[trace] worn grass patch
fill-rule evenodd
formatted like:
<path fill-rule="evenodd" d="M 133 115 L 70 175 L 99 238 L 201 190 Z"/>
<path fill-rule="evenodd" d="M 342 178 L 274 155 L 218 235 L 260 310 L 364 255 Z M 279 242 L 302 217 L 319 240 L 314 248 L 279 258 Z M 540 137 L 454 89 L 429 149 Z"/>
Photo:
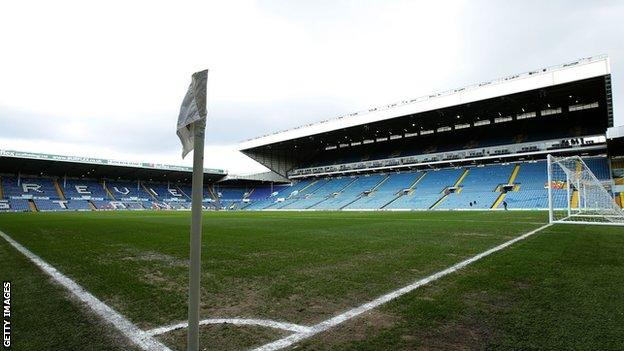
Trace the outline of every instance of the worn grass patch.
<path fill-rule="evenodd" d="M 250 326 L 240 326 L 224 324 L 210 325 L 200 326 L 200 350 L 205 351 L 224 351 L 245 350 L 265 344 L 274 340 L 288 335 L 287 332 L 269 328 Z M 187 350 L 186 329 L 179 329 L 157 337 L 162 341 L 168 345 L 172 345 L 172 350 L 184 351 Z"/>

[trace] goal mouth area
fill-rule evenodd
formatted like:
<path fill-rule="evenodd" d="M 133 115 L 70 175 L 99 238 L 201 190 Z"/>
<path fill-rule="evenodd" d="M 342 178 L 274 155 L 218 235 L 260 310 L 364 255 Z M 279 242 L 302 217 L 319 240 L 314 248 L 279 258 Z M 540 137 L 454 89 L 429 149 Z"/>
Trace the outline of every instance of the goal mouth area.
<path fill-rule="evenodd" d="M 553 220 L 552 223 L 586 224 L 590 225 L 594 224 L 603 225 L 611 225 L 624 226 L 624 215 L 601 214 L 596 211 L 584 211 L 568 215 L 567 209 L 556 209 L 554 212 L 556 220 Z"/>
<path fill-rule="evenodd" d="M 591 224 L 615 225 L 624 226 L 624 212 L 615 201 L 611 192 L 613 181 L 602 180 L 598 179 L 591 169 L 580 156 L 556 157 L 548 154 L 547 161 L 548 182 L 545 186 L 548 190 L 549 223 L 558 223 Z"/>

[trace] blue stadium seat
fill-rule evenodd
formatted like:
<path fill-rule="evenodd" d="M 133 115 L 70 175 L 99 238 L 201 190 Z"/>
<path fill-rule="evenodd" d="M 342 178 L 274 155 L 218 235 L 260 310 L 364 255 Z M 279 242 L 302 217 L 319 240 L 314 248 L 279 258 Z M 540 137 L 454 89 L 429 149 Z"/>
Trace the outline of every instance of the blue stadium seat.
<path fill-rule="evenodd" d="M 496 191 L 497 186 L 501 184 L 507 184 L 515 165 L 492 165 L 490 166 L 469 168 L 467 175 L 460 185 L 461 190 L 457 192 L 449 194 L 435 209 L 489 209 L 500 195 L 500 191 Z"/>
<path fill-rule="evenodd" d="M 53 180 L 51 178 L 13 177 L 3 177 L 2 179 L 4 194 L 5 198 L 22 197 L 49 199 L 58 199 L 60 198 L 54 186 Z"/>
<path fill-rule="evenodd" d="M 331 178 L 323 179 L 305 189 L 297 195 L 295 201 L 290 202 L 279 208 L 288 209 L 306 209 L 310 208 L 324 200 L 329 196 L 335 193 L 339 192 L 358 179 L 355 177 L 343 177 L 341 178 Z"/>
<path fill-rule="evenodd" d="M 507 185 L 514 168 L 514 164 L 503 165 L 499 164 L 470 167 L 456 188 L 448 188 L 456 185 L 466 168 L 451 168 L 435 170 L 388 173 L 364 174 L 348 176 L 303 179 L 290 185 L 269 186 L 263 185 L 252 188 L 216 186 L 214 193 L 208 187 L 204 188 L 204 208 L 212 209 L 217 207 L 240 210 L 272 210 L 276 209 L 297 210 L 373 210 L 377 209 L 400 210 L 418 210 L 429 209 L 436 203 L 435 209 L 490 209 L 497 199 L 505 199 L 509 209 L 544 209 L 548 207 L 546 162 L 542 160 L 519 163 L 519 170 L 513 182 L 513 188 L 501 196 L 502 185 Z M 41 211 L 87 211 L 92 209 L 91 203 L 97 210 L 134 210 L 153 209 L 186 210 L 190 208 L 191 184 L 178 184 L 171 186 L 165 183 L 117 181 L 106 181 L 107 189 L 116 197 L 112 200 L 99 180 L 71 179 L 58 181 L 60 195 L 57 189 L 54 178 L 25 176 L 19 178 L 15 176 L 2 176 L 3 199 L 0 199 L 0 212 L 31 211 L 30 201 Z M 584 161 L 600 181 L 612 180 L 607 157 L 586 157 Z M 565 189 L 553 189 L 555 207 L 565 207 L 567 193 Z M 397 154 L 397 151 L 379 150 L 380 154 Z M 211 196 L 219 193 L 218 202 Z M 359 154 L 359 158 L 376 156 Z M 350 155 L 342 155 L 346 160 Z"/>
<path fill-rule="evenodd" d="M 6 199 L 4 200 L 0 200 L 0 212 L 30 212 L 31 210 L 27 200 L 23 199 Z"/>
<path fill-rule="evenodd" d="M 313 209 L 336 210 L 340 209 L 355 201 L 363 195 L 363 193 L 371 190 L 382 181 L 389 176 L 378 174 L 366 176 L 359 176 L 339 193 L 335 195 L 331 194 L 327 197 L 327 199 L 311 207 Z"/>
<path fill-rule="evenodd" d="M 100 200 L 109 199 L 109 196 L 105 192 L 102 184 L 95 180 L 86 180 L 68 179 L 65 181 L 59 181 L 60 185 L 65 195 L 66 199 L 98 199 Z"/>
<path fill-rule="evenodd" d="M 440 170 L 432 170 L 427 172 L 418 183 L 415 188 L 410 194 L 402 196 L 385 208 L 390 209 L 429 209 L 439 199 L 444 195 L 443 190 L 447 187 L 452 186 L 459 178 L 463 172 L 463 169 L 444 169 Z"/>
<path fill-rule="evenodd" d="M 547 165 L 545 161 L 529 162 L 521 164 L 520 169 L 514 183 L 519 184 L 519 190 L 506 193 L 505 201 L 510 209 L 529 209 L 548 208 L 548 199 L 546 186 L 548 182 Z"/>
<path fill-rule="evenodd" d="M 358 200 L 348 205 L 345 209 L 380 209 L 398 196 L 404 189 L 408 189 L 422 174 L 419 172 L 407 172 L 401 173 L 390 174 L 386 180 L 373 192 L 365 196 L 360 197 Z"/>
<path fill-rule="evenodd" d="M 67 202 L 63 200 L 54 200 L 38 199 L 33 200 L 38 211 L 46 212 L 49 211 L 68 211 Z"/>
<path fill-rule="evenodd" d="M 117 201 L 144 201 L 149 200 L 150 196 L 144 189 L 141 185 L 136 182 L 114 181 L 106 181 L 106 187 Z"/>

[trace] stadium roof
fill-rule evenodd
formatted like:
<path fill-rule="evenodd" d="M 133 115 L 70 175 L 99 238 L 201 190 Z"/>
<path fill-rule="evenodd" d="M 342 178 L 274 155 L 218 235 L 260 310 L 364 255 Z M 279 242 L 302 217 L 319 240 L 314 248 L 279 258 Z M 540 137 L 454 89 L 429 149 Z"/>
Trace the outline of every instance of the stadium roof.
<path fill-rule="evenodd" d="M 502 78 L 365 111 L 246 141 L 239 145 L 240 151 L 280 175 L 287 176 L 293 170 L 327 164 L 318 158 L 334 157 L 333 165 L 344 164 L 343 158 L 358 162 L 352 155 L 356 152 L 362 153 L 359 161 L 368 160 L 372 154 L 383 153 L 387 156 L 406 151 L 429 153 L 425 143 L 435 144 L 436 149 L 445 140 L 450 146 L 454 137 L 464 134 L 462 150 L 475 142 L 473 137 L 484 133 L 499 144 L 504 138 L 512 145 L 524 131 L 533 133 L 531 137 L 546 140 L 576 136 L 587 137 L 604 135 L 607 128 L 613 125 L 610 65 L 608 56 L 598 56 Z M 443 158 L 456 157 L 461 155 L 439 156 Z M 568 127 L 561 129 L 559 122 Z M 543 129 L 547 123 L 549 129 Z M 454 152 L 458 150 L 440 150 Z M 478 138 L 489 138 L 483 135 Z"/>
<path fill-rule="evenodd" d="M 99 179 L 103 178 L 112 179 L 122 179 L 131 180 L 135 179 L 159 181 L 190 181 L 192 171 L 191 167 L 160 164 L 112 160 L 85 157 L 44 154 L 0 149 L 0 173 L 4 172 L 15 174 L 19 172 L 32 175 L 41 175 L 79 177 Z M 215 181 L 227 175 L 227 170 L 204 168 L 204 178 L 208 181 Z"/>
<path fill-rule="evenodd" d="M 320 134 L 333 131 L 420 113 L 522 92 L 551 87 L 562 84 L 610 74 L 610 62 L 608 56 L 594 56 L 551 67 L 534 70 L 468 86 L 388 105 L 354 113 L 288 130 L 282 131 L 245 141 L 239 144 L 239 150 L 244 151 L 281 142 Z"/>

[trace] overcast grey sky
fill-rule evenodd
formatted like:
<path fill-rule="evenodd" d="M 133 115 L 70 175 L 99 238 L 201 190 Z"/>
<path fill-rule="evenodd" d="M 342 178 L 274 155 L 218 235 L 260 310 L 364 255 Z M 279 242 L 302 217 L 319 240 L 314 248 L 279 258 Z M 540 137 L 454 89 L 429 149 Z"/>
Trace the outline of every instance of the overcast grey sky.
<path fill-rule="evenodd" d="M 0 14 L 0 148 L 4 149 L 189 165 L 192 159 L 181 160 L 175 125 L 181 101 L 194 71 L 209 68 L 209 116 L 205 166 L 225 168 L 232 173 L 248 173 L 264 169 L 236 151 L 236 144 L 245 139 L 347 113 L 594 55 L 605 54 L 611 56 L 616 122 L 624 125 L 622 94 L 624 90 L 624 1 L 398 1 L 330 0 L 308 1 L 103 1 L 22 1 L 4 2 Z"/>

